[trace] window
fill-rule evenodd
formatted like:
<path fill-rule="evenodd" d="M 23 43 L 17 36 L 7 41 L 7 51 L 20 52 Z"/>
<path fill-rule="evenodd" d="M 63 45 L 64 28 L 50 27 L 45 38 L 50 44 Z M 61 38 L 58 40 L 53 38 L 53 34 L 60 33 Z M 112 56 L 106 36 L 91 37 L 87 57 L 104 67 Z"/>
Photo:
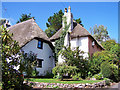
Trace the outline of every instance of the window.
<path fill-rule="evenodd" d="M 95 43 L 95 41 L 92 41 L 92 47 L 94 47 Z"/>
<path fill-rule="evenodd" d="M 40 40 L 38 40 L 38 46 L 36 46 L 40 49 L 44 48 L 43 47 L 43 42 Z"/>
<path fill-rule="evenodd" d="M 42 67 L 42 63 L 43 59 L 37 59 L 37 67 L 43 68 Z"/>

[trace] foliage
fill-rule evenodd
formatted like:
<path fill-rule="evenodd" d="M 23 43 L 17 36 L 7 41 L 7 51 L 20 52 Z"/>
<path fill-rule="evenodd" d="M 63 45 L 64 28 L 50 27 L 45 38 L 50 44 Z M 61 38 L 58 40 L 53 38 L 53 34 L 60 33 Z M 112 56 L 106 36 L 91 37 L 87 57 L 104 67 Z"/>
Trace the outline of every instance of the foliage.
<path fill-rule="evenodd" d="M 119 78 L 118 73 L 118 67 L 114 64 L 110 64 L 110 63 L 106 61 L 102 63 L 101 66 L 101 71 L 103 75 L 105 78 L 109 78 L 114 81 L 118 81 L 118 76 Z"/>
<path fill-rule="evenodd" d="M 81 19 L 79 17 L 78 19 L 74 19 L 75 21 L 83 27 L 85 26 L 83 25 Z"/>
<path fill-rule="evenodd" d="M 63 64 L 58 64 L 54 67 L 52 71 L 54 75 L 54 77 L 58 74 L 59 75 L 61 80 L 63 80 L 63 75 L 67 74 L 71 75 L 75 75 L 76 71 L 79 69 L 74 66 L 69 66 L 65 63 L 61 63 Z"/>
<path fill-rule="evenodd" d="M 91 78 L 92 76 L 92 74 L 89 70 L 88 75 L 87 79 L 88 78 Z"/>
<path fill-rule="evenodd" d="M 112 62 L 113 61 L 112 63 L 116 64 L 117 66 L 119 62 L 118 63 L 119 59 L 119 57 L 120 51 L 118 47 L 119 47 L 119 46 L 118 42 L 117 44 L 115 40 L 107 40 L 106 42 L 102 42 L 102 44 L 105 50 L 108 51 L 112 58 Z"/>
<path fill-rule="evenodd" d="M 10 33 L 9 35 L 9 30 L 2 26 L 3 27 L 0 27 L 1 32 L 2 46 L 2 56 L 1 54 L 2 58 L 2 88 L 6 90 L 10 89 L 11 88 L 18 88 L 20 89 L 22 87 L 24 79 L 23 80 L 23 76 L 22 73 L 19 72 L 17 68 L 20 64 L 21 56 L 20 51 L 19 53 L 20 48 L 17 42 L 16 41 L 12 39 L 12 35 Z"/>
<path fill-rule="evenodd" d="M 26 14 L 22 14 L 20 19 L 19 17 L 19 20 L 15 23 L 19 23 L 33 18 L 35 21 L 35 18 L 33 17 L 31 17 L 31 13 L 27 14 L 29 15 Z"/>
<path fill-rule="evenodd" d="M 118 66 L 114 64 L 111 64 L 111 68 L 112 74 L 110 77 L 111 80 L 118 82 L 119 80 L 118 70 Z"/>
<path fill-rule="evenodd" d="M 100 70 L 102 62 L 108 61 L 106 62 L 113 63 L 114 61 L 113 62 L 114 58 L 109 51 L 104 50 L 104 51 L 99 52 L 95 52 L 93 55 L 92 59 L 90 61 L 89 59 L 90 65 L 89 69 L 92 74 L 93 75 L 99 73 L 101 69 Z"/>
<path fill-rule="evenodd" d="M 48 19 L 48 23 L 47 21 L 46 26 L 49 28 L 45 30 L 45 34 L 46 33 L 48 37 L 50 37 L 56 33 L 62 26 L 62 19 L 63 13 L 61 9 L 58 13 L 54 13 L 54 15 L 49 17 Z"/>
<path fill-rule="evenodd" d="M 96 25 L 92 28 L 90 28 L 91 33 L 95 39 L 99 41 L 100 42 L 105 41 L 110 39 L 109 35 L 108 34 L 107 28 L 102 25 L 98 26 Z"/>
<path fill-rule="evenodd" d="M 72 79 L 75 80 L 82 80 L 81 75 L 80 73 L 77 74 L 72 76 Z"/>
<path fill-rule="evenodd" d="M 53 36 L 57 31 L 53 28 L 52 27 L 48 27 L 45 31 L 45 32 L 49 38 L 50 37 Z"/>
<path fill-rule="evenodd" d="M 112 72 L 110 68 L 111 68 L 110 63 L 107 61 L 106 61 L 102 63 L 101 66 L 101 71 L 104 77 L 109 78 L 111 76 Z"/>
<path fill-rule="evenodd" d="M 89 60 L 90 62 L 90 71 L 92 74 L 92 75 L 96 74 L 100 72 L 102 72 L 103 76 L 106 77 L 107 77 L 113 80 L 114 81 L 118 81 L 118 71 L 117 73 L 118 69 L 119 57 L 119 52 L 118 45 L 120 45 L 116 43 L 115 40 L 108 40 L 104 42 L 102 42 L 102 46 L 103 45 L 105 50 L 100 52 L 95 52 L 91 60 Z"/>
<path fill-rule="evenodd" d="M 79 47 L 72 49 L 69 47 L 68 48 L 64 47 L 65 48 L 61 51 L 62 57 L 65 61 L 67 64 L 68 65 L 72 66 L 76 66 L 78 69 L 77 73 L 78 72 L 81 73 L 81 77 L 85 78 L 86 76 L 87 78 L 87 74 L 89 70 L 89 66 L 88 61 L 87 59 L 83 57 L 84 52 L 79 49 Z"/>
<path fill-rule="evenodd" d="M 101 73 L 97 74 L 96 73 L 93 77 L 97 79 L 95 80 L 99 80 L 103 79 L 103 74 Z"/>
<path fill-rule="evenodd" d="M 38 56 L 31 51 L 28 53 L 24 53 L 23 51 L 23 61 L 22 59 L 21 64 L 20 71 L 23 72 L 24 71 L 25 72 L 27 77 L 31 77 L 34 70 L 35 70 L 34 67 L 35 69 L 34 65 L 35 67 L 37 63 L 36 64 L 37 60 L 36 57 Z M 37 72 L 36 73 L 37 75 Z"/>
<path fill-rule="evenodd" d="M 110 85 L 110 79 L 106 78 L 104 78 L 104 79 L 106 83 L 106 85 Z"/>
<path fill-rule="evenodd" d="M 34 77 L 38 76 L 39 72 L 40 71 L 37 71 L 35 67 L 34 69 L 33 67 L 32 76 L 36 76 Z"/>
<path fill-rule="evenodd" d="M 60 12 L 54 13 L 54 15 L 49 17 L 48 20 L 47 24 L 46 22 L 47 29 L 45 30 L 45 34 L 46 33 L 48 37 L 52 37 L 62 26 L 62 18 L 64 14 L 62 11 L 63 10 L 58 11 Z M 74 19 L 76 22 L 83 26 L 84 26 L 82 23 L 81 19 L 80 18 L 78 19 Z"/>
<path fill-rule="evenodd" d="M 66 35 L 68 31 L 68 29 L 70 25 L 67 25 L 66 18 L 66 17 L 63 18 L 65 26 L 63 29 L 59 39 L 55 41 L 55 49 L 56 59 L 58 59 L 58 56 L 61 50 L 63 49 L 64 45 L 64 40 Z"/>

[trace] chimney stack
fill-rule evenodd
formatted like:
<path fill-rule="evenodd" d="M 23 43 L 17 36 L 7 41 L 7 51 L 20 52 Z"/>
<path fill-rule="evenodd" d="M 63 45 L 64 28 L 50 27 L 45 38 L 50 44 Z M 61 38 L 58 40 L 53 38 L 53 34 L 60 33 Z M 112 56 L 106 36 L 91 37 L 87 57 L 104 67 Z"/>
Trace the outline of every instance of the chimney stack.
<path fill-rule="evenodd" d="M 68 10 L 68 12 L 71 12 L 71 7 L 69 5 Z"/>
<path fill-rule="evenodd" d="M 67 13 L 67 8 L 65 8 L 64 13 L 65 16 Z"/>

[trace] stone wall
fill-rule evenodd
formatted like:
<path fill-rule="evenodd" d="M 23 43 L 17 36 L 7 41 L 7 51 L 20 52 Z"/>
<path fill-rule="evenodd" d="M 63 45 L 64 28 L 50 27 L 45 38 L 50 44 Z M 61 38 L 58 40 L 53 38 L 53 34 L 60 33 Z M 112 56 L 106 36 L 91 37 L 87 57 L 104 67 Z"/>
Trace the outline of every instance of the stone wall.
<path fill-rule="evenodd" d="M 105 80 L 103 81 L 91 84 L 88 83 L 84 84 L 69 84 L 55 83 L 47 83 L 33 82 L 29 82 L 29 86 L 30 84 L 35 88 L 105 88 L 109 87 L 106 85 L 106 81 Z"/>

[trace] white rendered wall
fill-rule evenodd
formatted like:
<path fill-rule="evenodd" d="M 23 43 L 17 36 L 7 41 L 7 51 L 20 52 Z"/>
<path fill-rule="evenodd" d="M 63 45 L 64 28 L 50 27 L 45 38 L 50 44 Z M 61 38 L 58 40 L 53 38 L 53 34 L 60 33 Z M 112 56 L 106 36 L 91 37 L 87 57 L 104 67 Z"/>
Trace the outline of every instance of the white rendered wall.
<path fill-rule="evenodd" d="M 79 49 L 85 52 L 85 54 L 83 54 L 84 59 L 85 58 L 88 57 L 88 37 L 81 37 L 79 38 L 75 38 L 71 39 L 70 44 L 71 42 L 71 49 L 73 49 L 79 46 Z M 60 63 L 64 62 L 64 60 L 61 56 L 60 54 L 58 58 L 58 63 Z"/>
<path fill-rule="evenodd" d="M 49 45 L 48 44 L 43 42 L 43 49 L 39 49 L 37 48 L 38 42 L 38 40 L 34 39 L 33 40 L 26 44 L 22 49 L 25 53 L 29 53 L 31 51 L 36 54 L 37 54 L 37 58 L 39 59 L 43 59 L 45 61 L 42 61 L 42 68 L 37 67 L 37 71 L 39 71 L 39 75 L 45 75 L 48 70 L 50 72 L 55 65 L 55 62 L 53 57 L 52 56 L 53 56 L 53 52 Z M 52 57 L 49 58 L 50 55 Z"/>
<path fill-rule="evenodd" d="M 79 46 L 79 49 L 85 52 L 84 56 L 83 54 L 84 58 L 87 57 L 88 57 L 88 37 L 81 37 L 79 38 L 74 38 L 70 41 L 71 43 L 71 48 L 74 48 Z"/>

